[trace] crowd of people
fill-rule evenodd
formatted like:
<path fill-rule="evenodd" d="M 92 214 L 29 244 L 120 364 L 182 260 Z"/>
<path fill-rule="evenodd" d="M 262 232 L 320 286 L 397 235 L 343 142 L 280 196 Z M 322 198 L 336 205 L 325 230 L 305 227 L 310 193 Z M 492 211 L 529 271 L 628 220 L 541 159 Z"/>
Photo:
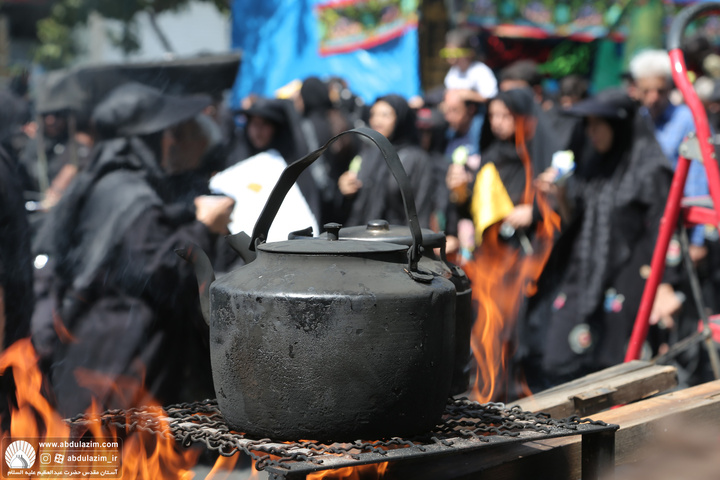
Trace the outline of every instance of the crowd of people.
<path fill-rule="evenodd" d="M 453 30 L 442 53 L 450 64 L 442 94 L 410 99 L 390 93 L 365 106 L 342 79 L 307 78 L 277 98 L 250 96 L 235 112 L 203 95 L 171 95 L 135 82 L 119 86 L 87 112 L 60 111 L 45 113 L 39 126 L 31 122 L 26 92 L 3 92 L 0 164 L 0 320 L 3 349 L 20 338 L 31 337 L 59 411 L 68 416 L 85 410 L 93 397 L 104 407 L 129 407 L 149 394 L 163 404 L 213 397 L 208 354 L 208 332 L 199 310 L 195 274 L 173 251 L 194 242 L 210 255 L 217 272 L 228 271 L 243 262 L 222 238 L 231 231 L 233 213 L 245 207 L 237 199 L 210 190 L 212 175 L 256 158 L 277 158 L 287 165 L 352 127 L 366 125 L 390 139 L 410 179 L 421 226 L 446 233 L 448 257 L 461 266 L 474 262 L 490 236 L 526 256 L 532 255 L 539 226 L 559 218 L 552 248 L 533 293 L 523 298 L 514 325 L 512 362 L 535 391 L 622 362 L 635 317 L 682 139 L 695 128 L 688 107 L 670 101 L 673 86 L 668 55 L 663 51 L 640 52 L 630 65 L 630 79 L 624 87 L 591 94 L 587 80 L 575 74 L 562 79 L 554 96 L 544 92 L 536 63 L 520 60 L 495 73 L 479 60 L 475 35 Z M 407 223 L 400 192 L 376 148 L 347 135 L 301 175 L 297 185 L 318 228 L 332 221 L 351 227 L 379 218 L 398 225 Z M 694 308 L 676 250 L 670 249 L 667 271 L 653 308 L 647 355 L 662 353 L 672 341 L 697 328 L 698 313 Z M 690 256 L 704 277 L 709 308 L 714 308 L 717 231 L 701 225 L 690 230 Z M 698 348 L 681 359 L 687 383 L 707 379 L 707 363 Z M 694 162 L 685 188 L 688 196 L 708 194 L 703 165 Z M 267 179 L 246 179 L 250 191 L 267 190 Z"/>

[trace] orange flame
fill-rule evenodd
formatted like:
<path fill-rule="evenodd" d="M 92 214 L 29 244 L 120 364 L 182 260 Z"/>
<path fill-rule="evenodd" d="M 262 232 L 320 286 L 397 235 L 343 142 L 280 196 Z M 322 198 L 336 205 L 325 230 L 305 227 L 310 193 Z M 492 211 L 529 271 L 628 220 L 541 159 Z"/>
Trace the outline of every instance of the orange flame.
<path fill-rule="evenodd" d="M 66 441 L 77 440 L 86 433 L 73 431 L 43 395 L 43 378 L 37 364 L 38 359 L 29 339 L 23 339 L 12 345 L 0 355 L 0 375 L 6 376 L 11 369 L 15 387 L 14 406 L 10 406 L 10 432 L 0 432 L 4 439 L 8 434 L 13 438 L 36 438 L 41 440 Z M 196 464 L 199 454 L 197 450 L 179 448 L 172 436 L 156 435 L 138 431 L 132 432 L 111 425 L 105 426 L 99 421 L 100 407 L 94 400 L 86 413 L 89 418 L 98 420 L 89 424 L 88 433 L 95 439 L 122 440 L 122 479 L 191 479 L 194 475 L 190 468 Z M 88 386 L 135 392 L 134 400 L 140 399 L 149 406 L 146 410 L 154 415 L 158 431 L 169 431 L 168 419 L 161 408 L 152 406 L 152 402 L 147 393 L 136 388 L 127 390 L 125 385 L 110 385 L 94 372 L 76 372 L 81 382 Z M 233 468 L 237 458 L 220 457 L 211 473 Z M 97 469 L 107 465 L 91 459 L 89 469 Z M 59 450 L 62 455 L 68 450 Z M 42 475 L 44 479 L 50 476 Z"/>
<path fill-rule="evenodd" d="M 536 283 L 549 257 L 555 234 L 560 229 L 560 217 L 549 205 L 545 197 L 532 186 L 533 170 L 525 144 L 525 118 L 516 116 L 516 148 L 525 168 L 526 184 L 522 203 L 532 205 L 535 199 L 543 218 L 536 226 L 532 254 L 524 254 L 498 239 L 500 224 L 494 225 L 486 231 L 482 246 L 476 250 L 474 259 L 462 266 L 472 283 L 472 295 L 478 306 L 478 311 L 471 337 L 471 345 L 477 364 L 476 378 L 471 394 L 472 399 L 480 402 L 497 401 L 506 401 L 514 380 L 509 377 L 509 363 L 514 349 L 513 338 L 518 312 L 523 296 L 533 296 L 536 290 Z M 514 392 L 519 396 L 527 396 L 531 394 L 524 382 L 520 381 L 521 392 Z"/>
<path fill-rule="evenodd" d="M 390 462 L 382 462 L 384 463 L 364 465 L 353 467 L 347 467 L 331 470 L 326 470 L 306 475 L 307 480 L 318 480 L 322 479 L 333 480 L 378 480 L 384 477 Z"/>
<path fill-rule="evenodd" d="M 228 457 L 220 456 L 211 470 L 207 475 L 205 480 L 227 480 L 235 466 L 239 458 L 239 455 L 235 455 Z M 253 462 L 252 469 L 252 476 L 249 478 L 256 478 L 258 473 Z"/>
<path fill-rule="evenodd" d="M 29 339 L 24 339 L 16 342 L 4 351 L 0 359 L 0 374 L 4 374 L 8 368 L 12 368 L 13 375 L 16 386 L 16 400 L 17 408 L 12 411 L 10 427 L 10 435 L 14 437 L 27 436 L 40 436 L 44 434 L 48 437 L 69 437 L 69 429 L 45 398 L 41 395 L 43 379 L 37 365 L 38 358 Z M 38 416 L 42 424 L 38 426 Z"/>

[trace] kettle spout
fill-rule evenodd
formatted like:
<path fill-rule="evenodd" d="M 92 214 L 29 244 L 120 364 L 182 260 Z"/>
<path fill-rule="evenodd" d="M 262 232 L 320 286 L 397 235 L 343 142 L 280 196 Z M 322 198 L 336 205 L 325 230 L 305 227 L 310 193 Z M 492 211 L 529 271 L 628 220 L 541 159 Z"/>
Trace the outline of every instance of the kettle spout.
<path fill-rule="evenodd" d="M 193 265 L 198 283 L 201 311 L 206 323 L 210 325 L 210 285 L 215 279 L 215 277 L 212 265 L 207 255 L 198 245 L 191 243 L 188 247 L 174 250 L 176 254 Z"/>

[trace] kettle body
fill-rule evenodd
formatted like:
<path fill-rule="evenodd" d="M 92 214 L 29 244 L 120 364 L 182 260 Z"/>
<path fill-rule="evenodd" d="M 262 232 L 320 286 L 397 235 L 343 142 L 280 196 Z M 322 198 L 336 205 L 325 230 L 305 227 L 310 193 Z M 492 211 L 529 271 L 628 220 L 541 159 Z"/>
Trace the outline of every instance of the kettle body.
<path fill-rule="evenodd" d="M 213 378 L 220 410 L 233 428 L 251 435 L 282 440 L 312 439 L 333 441 L 408 436 L 431 430 L 443 413 L 449 392 L 453 366 L 455 290 L 451 282 L 437 275 L 428 283 L 414 281 L 404 270 L 405 253 L 401 251 L 338 255 L 303 255 L 259 250 L 255 261 L 215 281 L 210 288 L 210 335 Z"/>

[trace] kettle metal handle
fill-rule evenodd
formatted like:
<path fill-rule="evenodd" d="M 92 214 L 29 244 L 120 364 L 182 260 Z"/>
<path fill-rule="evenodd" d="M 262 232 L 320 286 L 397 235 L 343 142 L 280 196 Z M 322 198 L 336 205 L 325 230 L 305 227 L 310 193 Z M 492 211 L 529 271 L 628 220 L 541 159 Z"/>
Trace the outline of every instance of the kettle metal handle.
<path fill-rule="evenodd" d="M 418 272 L 417 265 L 422 253 L 422 235 L 410 182 L 396 151 L 387 138 L 372 129 L 362 127 L 343 132 L 330 139 L 321 147 L 287 166 L 280 176 L 267 201 L 255 225 L 249 247 L 251 251 L 255 249 L 256 245 L 266 241 L 269 229 L 286 195 L 301 173 L 318 158 L 339 138 L 348 134 L 355 134 L 363 136 L 370 140 L 379 148 L 386 163 L 399 186 L 413 242 L 408 252 L 410 272 L 420 276 L 425 276 Z"/>

